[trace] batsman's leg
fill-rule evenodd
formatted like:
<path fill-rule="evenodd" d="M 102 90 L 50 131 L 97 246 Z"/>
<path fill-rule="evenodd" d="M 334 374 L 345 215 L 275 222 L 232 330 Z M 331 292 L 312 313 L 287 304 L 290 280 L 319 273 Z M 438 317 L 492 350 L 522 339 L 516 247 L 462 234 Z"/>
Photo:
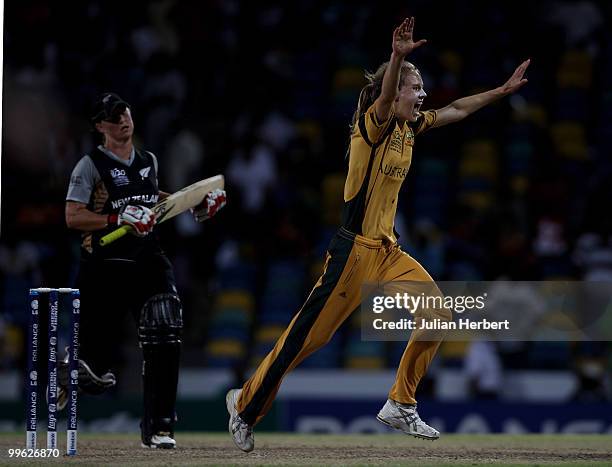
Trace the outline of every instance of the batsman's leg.
<path fill-rule="evenodd" d="M 80 291 L 79 360 L 78 378 L 80 391 L 92 395 L 102 394 L 116 385 L 116 379 L 113 370 L 117 362 L 121 361 L 122 323 L 127 313 L 127 307 L 121 306 L 116 297 L 122 294 L 110 288 L 109 276 L 120 283 L 130 275 L 131 270 L 125 266 L 103 261 L 82 263 L 77 280 L 77 286 Z M 60 387 L 58 393 L 58 409 L 63 409 L 67 403 L 68 369 L 68 351 L 58 365 L 58 382 Z"/>
<path fill-rule="evenodd" d="M 141 427 L 142 443 L 144 447 L 168 449 L 173 449 L 176 445 L 174 438 L 174 424 L 176 420 L 175 409 L 179 370 L 182 322 L 182 310 L 180 301 L 177 295 L 169 293 L 153 295 L 144 305 L 141 314 L 138 332 L 139 339 L 143 352 L 144 415 Z"/>

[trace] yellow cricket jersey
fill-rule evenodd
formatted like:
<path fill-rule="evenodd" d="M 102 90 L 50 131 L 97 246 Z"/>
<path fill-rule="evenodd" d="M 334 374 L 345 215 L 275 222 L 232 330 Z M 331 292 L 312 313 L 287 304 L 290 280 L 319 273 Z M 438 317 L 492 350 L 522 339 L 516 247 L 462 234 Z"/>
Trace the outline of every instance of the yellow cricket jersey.
<path fill-rule="evenodd" d="M 430 128 L 436 121 L 436 110 L 420 112 L 417 121 L 400 124 L 393 114 L 385 121 L 378 121 L 373 104 L 358 121 L 351 135 L 348 172 L 344 190 L 344 206 L 342 214 L 343 228 L 371 239 L 387 239 L 394 243 L 397 239 L 394 228 L 394 221 L 400 189 L 410 167 L 415 136 Z"/>

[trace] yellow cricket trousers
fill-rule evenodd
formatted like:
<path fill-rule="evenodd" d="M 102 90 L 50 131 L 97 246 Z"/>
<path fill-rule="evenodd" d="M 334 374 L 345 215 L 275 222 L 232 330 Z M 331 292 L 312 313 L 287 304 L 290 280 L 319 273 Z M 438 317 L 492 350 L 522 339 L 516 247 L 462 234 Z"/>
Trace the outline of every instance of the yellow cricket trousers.
<path fill-rule="evenodd" d="M 379 240 L 368 239 L 341 228 L 330 243 L 323 272 L 304 304 L 281 335 L 272 351 L 268 354 L 251 377 L 244 385 L 237 403 L 237 409 L 242 419 L 250 425 L 256 424 L 269 410 L 285 375 L 312 353 L 326 344 L 340 326 L 361 303 L 361 288 L 364 282 L 377 282 L 381 284 L 391 284 L 395 281 L 434 281 L 417 261 L 401 250 L 397 244 L 386 244 Z M 415 393 L 418 384 L 425 373 L 439 346 L 441 340 L 431 341 L 418 340 L 414 331 L 402 357 L 397 373 L 395 382 L 389 393 L 389 398 L 401 403 L 416 404 Z M 450 320 L 450 311 L 438 309 L 436 317 Z"/>

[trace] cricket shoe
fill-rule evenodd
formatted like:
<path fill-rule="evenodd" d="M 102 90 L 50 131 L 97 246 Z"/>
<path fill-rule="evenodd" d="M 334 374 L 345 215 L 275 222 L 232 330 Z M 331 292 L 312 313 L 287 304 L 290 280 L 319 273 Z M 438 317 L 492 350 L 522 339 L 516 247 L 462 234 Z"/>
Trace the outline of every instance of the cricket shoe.
<path fill-rule="evenodd" d="M 440 435 L 439 431 L 433 428 L 422 421 L 418 413 L 415 405 L 404 405 L 389 399 L 377 415 L 377 420 L 391 427 L 418 438 L 433 440 L 438 439 Z"/>
<path fill-rule="evenodd" d="M 141 445 L 143 448 L 162 449 L 175 449 L 176 443 L 172 433 L 168 432 L 163 432 L 161 431 L 151 436 L 143 436 Z"/>
<path fill-rule="evenodd" d="M 251 452 L 254 448 L 254 439 L 252 427 L 242 420 L 236 408 L 236 404 L 241 391 L 241 389 L 231 389 L 226 396 L 226 405 L 229 415 L 229 431 L 236 446 L 244 452 Z"/>

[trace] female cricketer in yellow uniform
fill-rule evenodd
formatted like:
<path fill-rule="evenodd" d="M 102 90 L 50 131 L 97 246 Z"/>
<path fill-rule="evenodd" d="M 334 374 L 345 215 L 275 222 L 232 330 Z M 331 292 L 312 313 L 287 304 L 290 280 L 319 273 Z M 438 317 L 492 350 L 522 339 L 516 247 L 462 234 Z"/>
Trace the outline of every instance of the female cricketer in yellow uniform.
<path fill-rule="evenodd" d="M 522 63 L 505 84 L 492 90 L 460 99 L 441 109 L 421 112 L 420 108 L 426 95 L 421 76 L 416 67 L 403 59 L 426 40 L 413 41 L 414 18 L 407 18 L 393 32 L 391 58 L 373 74 L 366 74 L 369 83 L 362 89 L 353 121 L 350 144 L 348 173 L 345 185 L 342 226 L 330 243 L 323 272 L 301 309 L 297 313 L 272 350 L 241 389 L 230 390 L 225 398 L 230 416 L 229 429 L 236 445 L 245 452 L 255 448 L 252 428 L 269 410 L 284 376 L 309 355 L 327 343 L 338 328 L 361 303 L 361 285 L 365 282 L 388 284 L 397 281 L 434 281 L 424 268 L 398 246 L 394 226 L 399 191 L 410 166 L 415 137 L 426 130 L 461 120 L 482 107 L 517 90 L 528 81 L 523 77 L 530 60 Z M 438 439 L 439 432 L 422 421 L 416 409 L 415 391 L 440 345 L 440 340 L 428 341 L 416 339 L 413 333 L 400 362 L 395 382 L 390 391 L 388 399 L 378 415 L 377 420 L 411 435 L 428 439 Z M 450 311 L 438 310 L 437 318 L 450 319 Z"/>

